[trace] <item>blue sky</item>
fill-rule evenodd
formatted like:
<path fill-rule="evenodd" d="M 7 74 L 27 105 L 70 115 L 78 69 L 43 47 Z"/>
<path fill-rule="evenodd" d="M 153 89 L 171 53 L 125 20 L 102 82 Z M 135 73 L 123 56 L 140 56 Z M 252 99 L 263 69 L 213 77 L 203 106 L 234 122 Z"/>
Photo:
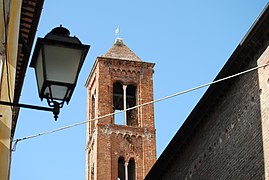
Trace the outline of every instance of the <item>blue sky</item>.
<path fill-rule="evenodd" d="M 51 1 L 45 0 L 44 6 L 37 33 L 37 37 L 43 37 L 53 28 L 61 24 L 70 30 L 72 35 L 76 35 L 85 44 L 90 44 L 91 48 L 82 69 L 78 83 L 69 105 L 64 105 L 57 122 L 55 122 L 51 113 L 33 110 L 21 109 L 16 131 L 15 138 L 19 138 L 39 133 L 86 120 L 86 90 L 84 85 L 96 57 L 106 53 L 113 44 L 116 37 L 114 33 L 117 26 L 121 27 L 121 36 L 128 47 L 136 53 L 143 61 L 156 63 L 154 77 L 154 98 L 156 99 L 212 81 L 220 70 L 267 3 L 265 0 L 228 0 L 224 1 L 208 0 L 198 1 L 192 0 L 150 1 L 126 1 L 122 0 L 114 1 L 105 0 L 93 1 L 86 0 L 68 1 L 63 0 Z M 85 124 L 76 127 L 55 133 L 19 142 L 12 158 L 11 180 L 32 180 L 63 179 L 68 180 L 85 179 Z M 155 124 L 157 132 L 157 151 L 158 157 L 199 100 L 206 88 L 161 102 L 155 103 Z M 46 102 L 41 102 L 38 96 L 34 71 L 28 68 L 20 102 L 24 103 L 47 106 Z"/>

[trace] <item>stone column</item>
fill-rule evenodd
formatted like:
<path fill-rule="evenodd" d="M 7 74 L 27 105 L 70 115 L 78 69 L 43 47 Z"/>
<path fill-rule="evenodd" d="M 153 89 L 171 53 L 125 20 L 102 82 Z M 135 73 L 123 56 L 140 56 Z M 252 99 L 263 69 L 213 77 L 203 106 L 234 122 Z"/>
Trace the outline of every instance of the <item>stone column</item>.
<path fill-rule="evenodd" d="M 126 93 L 127 86 L 125 85 L 123 85 L 123 98 L 124 112 L 124 122 L 126 126 L 127 124 L 127 112 L 126 111 L 127 107 L 127 103 L 126 100 L 127 102 Z"/>
<path fill-rule="evenodd" d="M 125 180 L 128 180 L 128 163 L 127 162 L 124 164 L 125 168 Z"/>

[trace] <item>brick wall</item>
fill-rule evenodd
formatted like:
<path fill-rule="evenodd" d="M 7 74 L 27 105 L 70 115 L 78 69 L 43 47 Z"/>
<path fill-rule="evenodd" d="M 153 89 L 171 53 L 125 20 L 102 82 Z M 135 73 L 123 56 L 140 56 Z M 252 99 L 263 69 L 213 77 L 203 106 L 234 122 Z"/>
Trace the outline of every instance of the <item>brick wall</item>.
<path fill-rule="evenodd" d="M 93 173 L 94 175 L 94 179 L 118 179 L 118 158 L 123 157 L 127 163 L 130 159 L 134 159 L 136 167 L 136 179 L 141 180 L 144 178 L 156 160 L 156 137 L 154 123 L 154 109 L 153 104 L 142 107 L 137 109 L 138 123 L 135 127 L 115 124 L 113 116 L 107 117 L 90 123 L 87 127 L 87 133 L 86 170 L 86 178 L 90 180 Z M 86 85 L 88 90 L 87 101 L 87 115 L 88 119 L 92 119 L 95 117 L 99 117 L 114 112 L 113 107 L 113 83 L 117 82 L 121 82 L 126 85 L 131 84 L 135 84 L 137 89 L 137 104 L 148 102 L 153 100 L 153 80 L 152 82 L 153 68 L 154 64 L 138 61 L 122 60 L 98 57 L 96 61 Z M 95 103 L 93 103 L 92 96 L 95 95 Z M 92 113 L 94 108 L 95 106 L 95 113 Z"/>
<path fill-rule="evenodd" d="M 117 179 L 118 175 L 118 161 L 119 157 L 123 157 L 127 163 L 132 157 L 135 161 L 136 165 L 136 175 L 137 179 L 143 179 L 155 161 L 156 156 L 153 152 L 151 156 L 144 156 L 144 152 L 148 149 L 147 145 L 151 145 L 151 148 L 154 147 L 155 131 L 149 131 L 145 132 L 142 128 L 137 128 L 111 124 L 111 125 L 98 124 L 97 127 L 98 131 L 97 140 L 98 144 L 97 157 L 97 171 L 98 179 Z M 149 137 L 149 133 L 151 136 Z"/>
<path fill-rule="evenodd" d="M 169 166 L 161 179 L 218 179 L 264 179 L 264 162 L 263 143 L 261 123 L 261 112 L 260 103 L 261 105 L 258 71 L 252 72 L 241 76 L 232 81 L 227 89 L 223 89 L 219 96 L 217 101 L 204 116 L 200 117 L 201 121 L 172 161 L 168 162 Z M 248 64 L 248 68 L 257 66 L 257 62 L 253 60 Z"/>

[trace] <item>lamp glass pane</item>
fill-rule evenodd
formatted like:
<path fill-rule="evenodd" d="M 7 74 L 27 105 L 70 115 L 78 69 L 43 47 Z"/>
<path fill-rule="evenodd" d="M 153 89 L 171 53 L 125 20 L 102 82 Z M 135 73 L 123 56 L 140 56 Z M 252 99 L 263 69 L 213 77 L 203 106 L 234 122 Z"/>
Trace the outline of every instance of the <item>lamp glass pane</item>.
<path fill-rule="evenodd" d="M 54 85 L 49 86 L 51 87 L 52 94 L 52 98 L 56 100 L 63 100 L 65 96 L 68 89 L 68 88 L 64 86 Z M 49 88 L 48 86 L 45 90 L 45 94 L 48 93 L 49 93 Z"/>
<path fill-rule="evenodd" d="M 35 67 L 37 81 L 39 93 L 40 95 L 41 91 L 44 81 L 44 74 L 43 69 L 42 56 L 42 52 L 40 49 L 36 63 L 36 69 Z"/>
<path fill-rule="evenodd" d="M 82 51 L 81 49 L 66 48 L 66 47 L 59 46 L 45 45 L 46 70 L 47 78 L 48 80 L 66 83 L 74 84 L 76 79 L 78 69 L 80 64 Z"/>

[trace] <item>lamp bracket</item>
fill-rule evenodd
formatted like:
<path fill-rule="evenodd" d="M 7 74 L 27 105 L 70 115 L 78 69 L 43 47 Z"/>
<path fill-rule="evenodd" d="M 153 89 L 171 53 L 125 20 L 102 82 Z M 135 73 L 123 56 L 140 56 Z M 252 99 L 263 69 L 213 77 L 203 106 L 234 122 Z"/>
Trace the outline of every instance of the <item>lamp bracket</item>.
<path fill-rule="evenodd" d="M 54 107 L 52 108 L 38 106 L 26 104 L 16 103 L 8 102 L 4 101 L 0 101 L 0 105 L 11 106 L 24 108 L 37 110 L 48 111 L 53 112 L 55 120 L 56 121 L 58 117 L 60 111 L 60 107 L 58 102 L 54 103 Z"/>

